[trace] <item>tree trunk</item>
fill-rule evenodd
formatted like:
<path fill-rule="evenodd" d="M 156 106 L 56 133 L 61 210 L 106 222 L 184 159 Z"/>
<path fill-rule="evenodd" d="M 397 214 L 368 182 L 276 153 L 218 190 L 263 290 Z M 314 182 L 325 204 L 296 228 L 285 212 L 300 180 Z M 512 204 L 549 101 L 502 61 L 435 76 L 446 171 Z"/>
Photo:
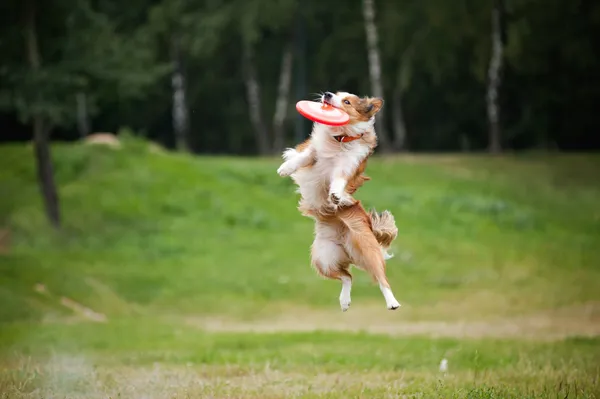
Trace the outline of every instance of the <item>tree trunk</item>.
<path fill-rule="evenodd" d="M 306 22 L 302 10 L 298 9 L 296 11 L 296 16 L 294 38 L 295 77 L 295 93 L 296 101 L 304 99 L 307 93 L 306 82 L 306 45 L 307 41 Z M 295 124 L 294 142 L 298 143 L 304 141 L 308 134 L 305 128 L 307 120 L 297 112 Z"/>
<path fill-rule="evenodd" d="M 378 35 L 375 20 L 374 0 L 363 0 L 363 13 L 366 33 L 370 78 L 373 92 L 373 96 L 383 98 L 383 90 L 381 72 L 381 64 L 378 46 Z M 382 151 L 387 152 L 391 150 L 390 142 L 385 127 L 384 113 L 382 109 L 377 115 L 376 118 L 379 123 L 377 128 L 378 132 L 378 138 L 381 144 Z"/>
<path fill-rule="evenodd" d="M 494 0 L 494 5 L 492 11 L 492 46 L 491 57 L 488 72 L 487 107 L 487 111 L 489 128 L 489 151 L 492 153 L 499 153 L 502 151 L 501 142 L 500 107 L 498 99 L 501 82 L 501 78 L 503 63 L 503 52 L 504 48 L 502 27 L 503 23 L 503 0 Z"/>
<path fill-rule="evenodd" d="M 393 145 L 395 151 L 408 151 L 407 140 L 408 135 L 404 116 L 403 104 L 404 100 L 404 94 L 410 85 L 413 67 L 413 57 L 416 49 L 423 38 L 428 34 L 429 28 L 425 27 L 413 32 L 408 44 L 400 56 L 397 71 L 395 86 L 392 99 Z"/>
<path fill-rule="evenodd" d="M 284 49 L 282 59 L 277 97 L 273 122 L 273 133 L 274 139 L 273 152 L 279 152 L 283 150 L 285 145 L 284 125 L 289 104 L 289 97 L 291 81 L 293 54 L 291 43 L 288 43 Z"/>
<path fill-rule="evenodd" d="M 406 127 L 404 119 L 402 104 L 402 93 L 400 88 L 395 88 L 392 100 L 392 111 L 394 135 L 393 147 L 395 151 L 406 151 Z"/>
<path fill-rule="evenodd" d="M 471 145 L 468 136 L 464 133 L 463 132 L 460 136 L 460 146 L 461 152 L 466 153 L 470 152 Z"/>
<path fill-rule="evenodd" d="M 171 53 L 172 51 L 172 60 L 174 67 L 172 77 L 172 86 L 173 94 L 172 115 L 173 129 L 175 136 L 176 147 L 178 151 L 186 152 L 190 152 L 189 137 L 189 119 L 185 89 L 186 85 L 181 56 L 179 39 L 178 35 L 173 35 Z"/>
<path fill-rule="evenodd" d="M 243 48 L 243 65 L 245 85 L 246 87 L 250 118 L 254 131 L 259 154 L 265 155 L 270 152 L 268 133 L 262 116 L 260 94 L 260 86 L 256 71 L 252 45 L 244 39 Z"/>
<path fill-rule="evenodd" d="M 85 92 L 78 92 L 76 96 L 77 110 L 77 125 L 80 137 L 83 138 L 89 135 L 90 131 L 88 114 L 87 107 L 87 97 Z"/>
<path fill-rule="evenodd" d="M 57 229 L 60 227 L 60 220 L 59 203 L 57 191 L 55 183 L 49 141 L 49 134 L 50 130 L 49 126 L 45 126 L 43 115 L 38 113 L 33 116 L 33 133 L 38 182 L 44 203 L 46 214 L 53 227 Z M 35 14 L 36 14 L 35 0 L 27 0 L 26 4 L 25 27 L 25 31 L 26 49 L 30 66 L 33 71 L 38 71 L 41 65 L 40 57 L 37 39 Z"/>
<path fill-rule="evenodd" d="M 43 196 L 46 214 L 49 220 L 55 228 L 60 228 L 60 216 L 58 195 L 55 183 L 49 141 L 49 131 L 48 127 L 44 126 L 44 122 L 42 117 L 38 115 L 34 117 L 34 142 L 35 154 L 37 165 L 37 174 L 41 192 Z"/>

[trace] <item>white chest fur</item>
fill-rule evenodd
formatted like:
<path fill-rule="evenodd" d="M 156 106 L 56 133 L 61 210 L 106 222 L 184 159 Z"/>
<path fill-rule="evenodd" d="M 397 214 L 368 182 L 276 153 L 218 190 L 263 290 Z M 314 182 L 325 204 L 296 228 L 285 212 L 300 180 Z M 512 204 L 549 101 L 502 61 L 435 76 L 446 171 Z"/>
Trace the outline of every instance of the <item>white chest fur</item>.
<path fill-rule="evenodd" d="M 315 123 L 313 130 L 311 140 L 316 156 L 316 163 L 310 167 L 301 168 L 291 175 L 298 186 L 298 191 L 301 195 L 304 203 L 310 207 L 320 208 L 328 203 L 328 195 L 332 182 L 339 181 L 339 176 L 349 176 L 369 154 L 371 150 L 370 146 L 361 139 L 345 143 L 338 142 L 331 137 L 340 129 Z"/>

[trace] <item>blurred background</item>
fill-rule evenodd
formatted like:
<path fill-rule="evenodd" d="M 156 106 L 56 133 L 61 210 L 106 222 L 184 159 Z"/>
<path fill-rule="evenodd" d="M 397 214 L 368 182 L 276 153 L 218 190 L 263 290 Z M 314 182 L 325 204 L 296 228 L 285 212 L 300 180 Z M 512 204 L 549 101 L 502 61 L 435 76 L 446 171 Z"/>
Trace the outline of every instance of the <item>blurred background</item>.
<path fill-rule="evenodd" d="M 382 151 L 463 151 L 539 149 L 578 150 L 600 147 L 594 104 L 600 103 L 600 7 L 593 0 L 536 0 L 452 1 L 430 0 L 319 2 L 301 2 L 293 0 L 134 0 L 126 4 L 107 0 L 16 1 L 2 1 L 0 92 L 2 140 L 29 140 L 36 117 L 44 120 L 54 140 L 75 140 L 94 132 L 116 132 L 124 126 L 169 148 L 205 154 L 272 154 L 308 135 L 311 126 L 295 113 L 295 101 L 314 98 L 313 93 L 338 90 L 384 97 L 386 104 L 378 125 Z"/>
<path fill-rule="evenodd" d="M 589 0 L 358 0 L 339 1 L 253 0 L 1 0 L 0 6 L 0 391 L 10 397 L 165 397 L 281 397 L 281 390 L 310 397 L 398 397 L 399 393 L 420 397 L 543 398 L 568 397 L 572 382 L 582 397 L 598 397 L 600 334 L 600 122 L 600 2 Z M 401 308 L 389 313 L 380 291 L 363 271 L 354 272 L 351 309 L 343 314 L 338 307 L 339 282 L 320 279 L 308 263 L 314 223 L 299 213 L 292 180 L 277 176 L 281 150 L 308 137 L 312 125 L 295 111 L 295 103 L 328 90 L 385 98 L 376 123 L 380 144 L 366 171 L 372 179 L 354 195 L 368 208 L 393 212 L 399 230 L 386 271 Z"/>

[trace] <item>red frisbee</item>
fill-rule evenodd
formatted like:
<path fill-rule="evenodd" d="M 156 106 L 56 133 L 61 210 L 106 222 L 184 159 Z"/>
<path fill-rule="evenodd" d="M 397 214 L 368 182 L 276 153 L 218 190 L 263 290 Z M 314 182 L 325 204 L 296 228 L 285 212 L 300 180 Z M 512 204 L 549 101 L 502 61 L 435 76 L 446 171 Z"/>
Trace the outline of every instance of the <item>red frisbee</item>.
<path fill-rule="evenodd" d="M 302 100 L 297 102 L 296 107 L 297 111 L 303 116 L 313 121 L 328 125 L 337 126 L 346 125 L 349 121 L 349 115 L 345 112 L 328 104 L 312 101 Z"/>

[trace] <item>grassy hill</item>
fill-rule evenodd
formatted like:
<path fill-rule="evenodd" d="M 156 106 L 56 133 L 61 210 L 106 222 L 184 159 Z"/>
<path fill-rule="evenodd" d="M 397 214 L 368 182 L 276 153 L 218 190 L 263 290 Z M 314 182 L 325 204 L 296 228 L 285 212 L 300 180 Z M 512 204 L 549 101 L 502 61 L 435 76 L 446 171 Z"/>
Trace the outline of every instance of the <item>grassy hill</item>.
<path fill-rule="evenodd" d="M 500 368 L 499 377 L 480 377 L 486 387 L 478 397 L 508 397 L 506 381 L 516 381 L 515 397 L 523 397 L 528 381 L 534 381 L 532 398 L 559 381 L 570 381 L 568 362 L 577 360 L 581 374 L 574 376 L 595 393 L 600 342 L 596 338 L 573 340 L 551 345 L 540 342 L 504 341 L 506 336 L 532 335 L 545 341 L 549 336 L 594 335 L 600 331 L 600 251 L 600 159 L 597 155 L 411 156 L 372 159 L 367 172 L 373 178 L 356 195 L 366 206 L 393 211 L 400 231 L 387 272 L 402 309 L 389 313 L 380 292 L 363 272 L 355 271 L 352 308 L 342 315 L 338 306 L 339 283 L 320 279 L 308 264 L 313 222 L 297 213 L 293 184 L 275 173 L 280 160 L 221 157 L 193 157 L 152 150 L 142 141 L 127 139 L 121 149 L 59 143 L 53 147 L 64 225 L 61 232 L 52 232 L 44 217 L 35 181 L 32 148 L 22 145 L 0 146 L 0 227 L 11 230 L 10 249 L 0 256 L 0 333 L 4 364 L 20 364 L 24 374 L 0 377 L 0 388 L 13 389 L 15 382 L 29 379 L 32 371 L 21 364 L 23 353 L 53 365 L 48 356 L 76 352 L 88 361 L 141 366 L 165 361 L 177 376 L 212 375 L 219 381 L 234 378 L 222 368 L 234 364 L 249 376 L 261 376 L 257 397 L 271 397 L 267 386 L 280 378 L 320 385 L 308 369 L 329 375 L 362 370 L 381 383 L 368 387 L 378 397 L 400 369 L 416 374 L 405 382 L 413 389 L 438 389 L 434 371 L 441 357 L 458 351 L 455 361 L 464 374 L 456 380 L 447 381 L 450 393 L 463 386 L 477 392 L 469 375 L 475 370 Z M 108 323 L 86 322 L 73 303 L 103 315 Z M 363 392 L 350 383 L 344 390 L 311 393 L 315 398 L 337 392 L 344 398 Z M 379 331 L 422 336 L 397 339 L 378 336 Z M 336 332 L 300 332 L 314 329 L 347 331 L 342 340 Z M 343 354 L 352 347 L 361 348 L 352 361 Z M 178 367 L 190 363 L 203 365 L 200 371 Z M 211 393 L 236 395 L 219 385 Z M 265 374 L 263 367 L 275 367 L 280 374 Z M 428 334 L 451 337 L 444 340 L 425 339 Z M 391 349 L 405 358 L 391 357 Z"/>

